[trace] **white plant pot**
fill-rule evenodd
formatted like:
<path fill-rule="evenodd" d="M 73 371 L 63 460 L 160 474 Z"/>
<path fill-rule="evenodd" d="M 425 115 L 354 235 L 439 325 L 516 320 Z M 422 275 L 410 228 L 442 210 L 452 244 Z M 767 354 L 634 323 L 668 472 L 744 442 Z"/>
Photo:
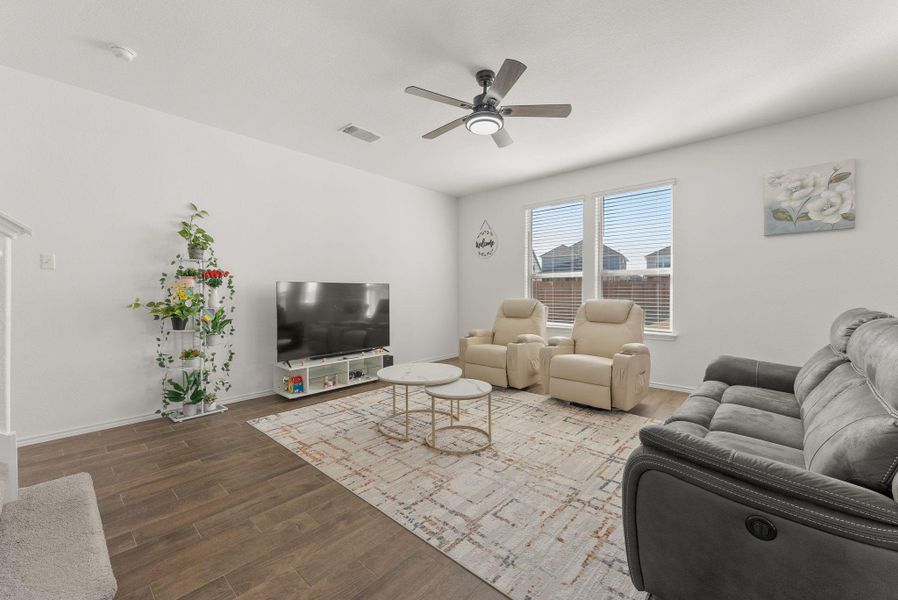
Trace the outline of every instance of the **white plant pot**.
<path fill-rule="evenodd" d="M 195 416 L 199 414 L 200 406 L 199 404 L 194 404 L 184 402 L 182 409 L 182 414 L 186 417 Z"/>
<path fill-rule="evenodd" d="M 195 277 L 183 277 L 180 281 L 180 285 L 184 286 L 184 287 L 193 290 L 196 286 L 197 282 Z"/>
<path fill-rule="evenodd" d="M 218 408 L 218 404 L 216 400 L 215 402 L 206 402 L 205 405 L 205 411 L 208 412 L 216 410 Z"/>
<path fill-rule="evenodd" d="M 198 369 L 201 364 L 201 358 L 194 358 L 196 359 L 182 360 L 182 367 L 186 369 Z"/>
<path fill-rule="evenodd" d="M 220 334 L 216 334 L 212 335 L 206 335 L 206 345 L 211 347 L 212 346 L 217 346 L 221 344 L 222 338 Z"/>
<path fill-rule="evenodd" d="M 208 302 L 208 308 L 218 309 L 222 306 L 223 302 L 223 297 L 221 291 L 219 287 L 210 287 Z"/>

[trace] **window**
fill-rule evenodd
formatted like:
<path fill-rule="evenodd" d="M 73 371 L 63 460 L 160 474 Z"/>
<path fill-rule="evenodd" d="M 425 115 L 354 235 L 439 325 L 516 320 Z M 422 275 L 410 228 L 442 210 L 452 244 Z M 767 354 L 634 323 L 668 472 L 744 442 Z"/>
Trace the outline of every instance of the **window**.
<path fill-rule="evenodd" d="M 631 299 L 644 309 L 646 331 L 671 332 L 671 311 L 672 185 L 663 186 L 598 196 L 599 240 L 599 260 L 598 277 L 600 297 L 611 299 Z"/>
<path fill-rule="evenodd" d="M 548 323 L 553 324 L 572 324 L 577 310 L 582 302 L 583 258 L 583 200 L 576 200 L 527 209 L 527 228 L 528 246 L 527 250 L 528 290 L 530 296 L 543 302 L 548 310 Z"/>

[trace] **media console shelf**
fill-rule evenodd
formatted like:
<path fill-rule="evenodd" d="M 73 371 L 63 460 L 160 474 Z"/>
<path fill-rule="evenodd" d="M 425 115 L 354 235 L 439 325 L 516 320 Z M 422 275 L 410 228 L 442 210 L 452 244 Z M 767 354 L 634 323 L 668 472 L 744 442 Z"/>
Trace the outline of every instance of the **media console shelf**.
<path fill-rule="evenodd" d="M 392 364 L 392 353 L 385 351 L 370 351 L 320 359 L 292 361 L 290 366 L 283 362 L 276 363 L 273 370 L 273 388 L 276 393 L 288 399 L 297 399 L 323 392 L 370 382 L 377 380 L 377 373 L 385 364 L 385 358 L 389 357 L 386 362 Z M 302 377 L 303 391 L 299 393 L 287 391 L 293 387 L 290 378 Z M 334 385 L 326 385 L 331 380 Z"/>

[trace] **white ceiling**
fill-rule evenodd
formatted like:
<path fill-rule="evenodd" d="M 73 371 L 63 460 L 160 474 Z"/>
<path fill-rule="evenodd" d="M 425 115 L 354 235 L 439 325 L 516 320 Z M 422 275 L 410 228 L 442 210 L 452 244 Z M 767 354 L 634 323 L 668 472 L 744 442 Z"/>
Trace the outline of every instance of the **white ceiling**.
<path fill-rule="evenodd" d="M 284 0 L 4 0 L 0 5 L 0 63 L 112 96 L 431 189 L 459 195 L 860 102 L 898 94 L 898 1 L 886 0 L 695 0 L 689 2 L 569 0 L 562 1 Z M 509 119 L 508 128 L 516 143 L 500 150 L 488 139 L 457 129 L 432 142 L 420 135 L 464 114 L 463 110 L 404 94 L 404 88 L 412 84 L 469 101 L 478 90 L 472 73 L 482 67 L 497 69 L 505 57 L 517 58 L 530 67 L 505 100 L 511 104 L 571 102 L 574 111 L 568 119 Z M 383 136 L 369 145 L 337 131 L 350 122 Z M 137 49 L 138 59 L 129 64 L 112 57 L 105 47 L 114 41 Z"/>

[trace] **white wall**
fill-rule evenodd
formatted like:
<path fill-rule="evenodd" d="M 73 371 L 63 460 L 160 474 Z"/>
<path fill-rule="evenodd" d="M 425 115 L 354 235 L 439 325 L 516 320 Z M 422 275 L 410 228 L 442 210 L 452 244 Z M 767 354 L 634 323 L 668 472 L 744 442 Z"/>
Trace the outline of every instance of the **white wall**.
<path fill-rule="evenodd" d="M 832 318 L 845 309 L 859 305 L 898 313 L 898 280 L 894 267 L 898 253 L 895 240 L 898 223 L 898 97 L 777 125 L 464 197 L 459 204 L 459 332 L 490 325 L 500 299 L 524 294 L 524 206 L 540 202 L 591 194 L 603 190 L 674 178 L 674 247 L 673 316 L 677 338 L 673 341 L 650 340 L 654 383 L 692 388 L 700 381 L 705 365 L 716 355 L 726 353 L 799 364 L 825 343 Z M 857 222 L 854 230 L 768 237 L 763 236 L 762 177 L 765 172 L 849 158 L 857 159 Z M 487 219 L 499 237 L 498 252 L 486 261 L 474 255 L 473 238 L 483 220 Z"/>
<path fill-rule="evenodd" d="M 279 280 L 385 281 L 391 283 L 393 348 L 402 362 L 455 354 L 457 322 L 457 212 L 454 198 L 13 70 L 0 67 L 0 210 L 34 227 L 34 236 L 17 241 L 14 256 L 13 341 L 13 425 L 21 440 L 150 414 L 158 407 L 161 372 L 153 363 L 155 324 L 145 315 L 124 308 L 137 295 L 147 299 L 159 293 L 157 280 L 171 256 L 182 248 L 175 225 L 191 200 L 212 213 L 207 222 L 223 267 L 235 273 L 238 287 L 232 398 L 250 396 L 271 389 L 271 365 L 275 361 L 274 282 Z M 56 253 L 56 271 L 39 270 L 39 253 Z M 362 143 L 347 136 L 346 144 Z"/>

